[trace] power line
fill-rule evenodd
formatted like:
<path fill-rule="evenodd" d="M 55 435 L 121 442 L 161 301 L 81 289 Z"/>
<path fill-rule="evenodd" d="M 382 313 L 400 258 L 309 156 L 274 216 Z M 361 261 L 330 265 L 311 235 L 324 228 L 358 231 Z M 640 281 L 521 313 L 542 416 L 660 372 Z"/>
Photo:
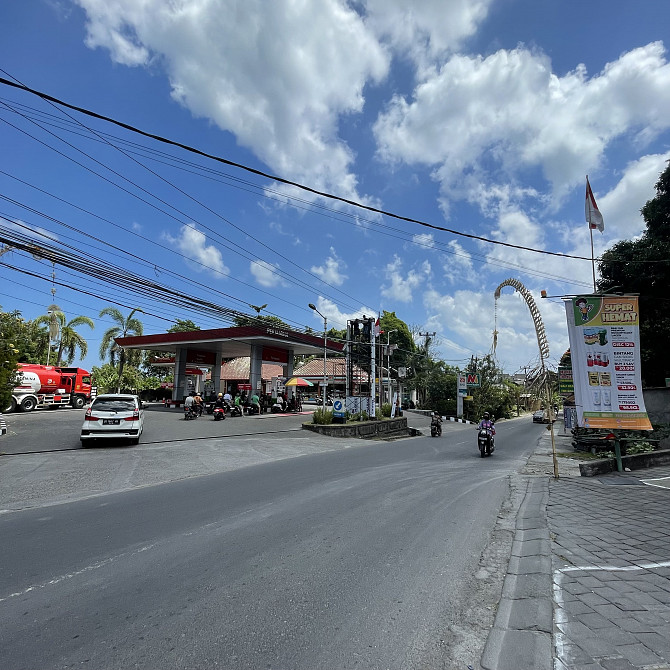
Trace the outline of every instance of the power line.
<path fill-rule="evenodd" d="M 313 188 L 216 155 L 205 152 L 189 145 L 166 138 L 162 136 L 144 131 L 136 127 L 95 112 L 91 110 L 68 103 L 60 99 L 24 85 L 0 77 L 0 83 L 26 92 L 39 97 L 47 101 L 115 125 L 129 131 L 165 144 L 178 147 L 184 150 L 204 157 L 286 185 L 291 186 L 324 198 L 334 200 L 358 208 L 431 229 L 495 245 L 548 255 L 579 260 L 592 261 L 592 258 L 532 248 L 470 234 L 440 226 L 409 217 L 404 216 Z"/>

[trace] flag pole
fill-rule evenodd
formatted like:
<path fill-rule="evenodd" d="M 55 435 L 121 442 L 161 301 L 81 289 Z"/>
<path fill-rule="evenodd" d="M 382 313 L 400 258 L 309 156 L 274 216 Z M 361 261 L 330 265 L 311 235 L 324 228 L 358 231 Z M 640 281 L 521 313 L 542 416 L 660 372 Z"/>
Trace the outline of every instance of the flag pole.
<path fill-rule="evenodd" d="M 594 256 L 593 233 L 593 228 L 589 225 L 590 236 L 591 252 L 592 271 L 593 281 L 593 288 L 594 294 L 596 291 L 596 285 L 595 262 Z"/>

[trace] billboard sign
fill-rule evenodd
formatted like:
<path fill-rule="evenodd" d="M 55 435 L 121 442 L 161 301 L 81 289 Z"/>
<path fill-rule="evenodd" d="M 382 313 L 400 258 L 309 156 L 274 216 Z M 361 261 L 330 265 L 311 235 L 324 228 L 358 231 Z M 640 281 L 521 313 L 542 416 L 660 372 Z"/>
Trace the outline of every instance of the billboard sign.
<path fill-rule="evenodd" d="M 480 373 L 467 373 L 467 387 L 480 387 L 481 384 L 480 379 Z"/>
<path fill-rule="evenodd" d="M 565 302 L 571 353 L 573 380 L 578 425 L 582 427 L 612 429 L 641 430 L 653 430 L 644 405 L 641 381 L 639 332 L 639 308 L 637 296 L 607 296 L 587 295 L 570 299 Z"/>
<path fill-rule="evenodd" d="M 559 394 L 564 397 L 572 395 L 574 392 L 574 386 L 572 374 L 572 366 L 562 366 L 558 365 L 558 386 Z"/>

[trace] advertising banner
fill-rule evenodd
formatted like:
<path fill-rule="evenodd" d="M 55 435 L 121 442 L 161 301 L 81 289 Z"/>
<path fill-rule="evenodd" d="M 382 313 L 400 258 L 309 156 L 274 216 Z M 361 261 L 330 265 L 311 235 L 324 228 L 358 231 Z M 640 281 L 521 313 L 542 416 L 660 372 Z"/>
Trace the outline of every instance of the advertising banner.
<path fill-rule="evenodd" d="M 558 365 L 558 375 L 559 395 L 566 397 L 574 394 L 574 389 L 572 373 L 572 367 L 568 366 L 562 366 Z"/>
<path fill-rule="evenodd" d="M 572 365 L 572 373 L 578 422 L 580 427 L 595 428 L 637 430 L 652 430 L 643 399 L 641 380 L 639 340 L 639 313 L 637 296 L 601 296 L 588 295 L 565 301 Z"/>

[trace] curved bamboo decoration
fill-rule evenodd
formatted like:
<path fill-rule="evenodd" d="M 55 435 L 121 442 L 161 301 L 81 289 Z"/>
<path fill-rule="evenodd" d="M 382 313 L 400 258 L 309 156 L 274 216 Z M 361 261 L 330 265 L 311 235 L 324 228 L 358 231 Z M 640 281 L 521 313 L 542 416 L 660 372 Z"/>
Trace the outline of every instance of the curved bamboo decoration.
<path fill-rule="evenodd" d="M 532 295 L 520 281 L 510 278 L 502 282 L 497 288 L 495 292 L 496 305 L 497 307 L 497 300 L 500 296 L 502 287 L 510 286 L 519 292 L 527 303 L 530 312 L 533 319 L 539 347 L 541 363 L 541 367 L 544 369 L 544 361 L 549 355 L 549 347 L 544 326 L 541 315 Z M 494 351 L 497 343 L 497 323 L 494 332 Z"/>

